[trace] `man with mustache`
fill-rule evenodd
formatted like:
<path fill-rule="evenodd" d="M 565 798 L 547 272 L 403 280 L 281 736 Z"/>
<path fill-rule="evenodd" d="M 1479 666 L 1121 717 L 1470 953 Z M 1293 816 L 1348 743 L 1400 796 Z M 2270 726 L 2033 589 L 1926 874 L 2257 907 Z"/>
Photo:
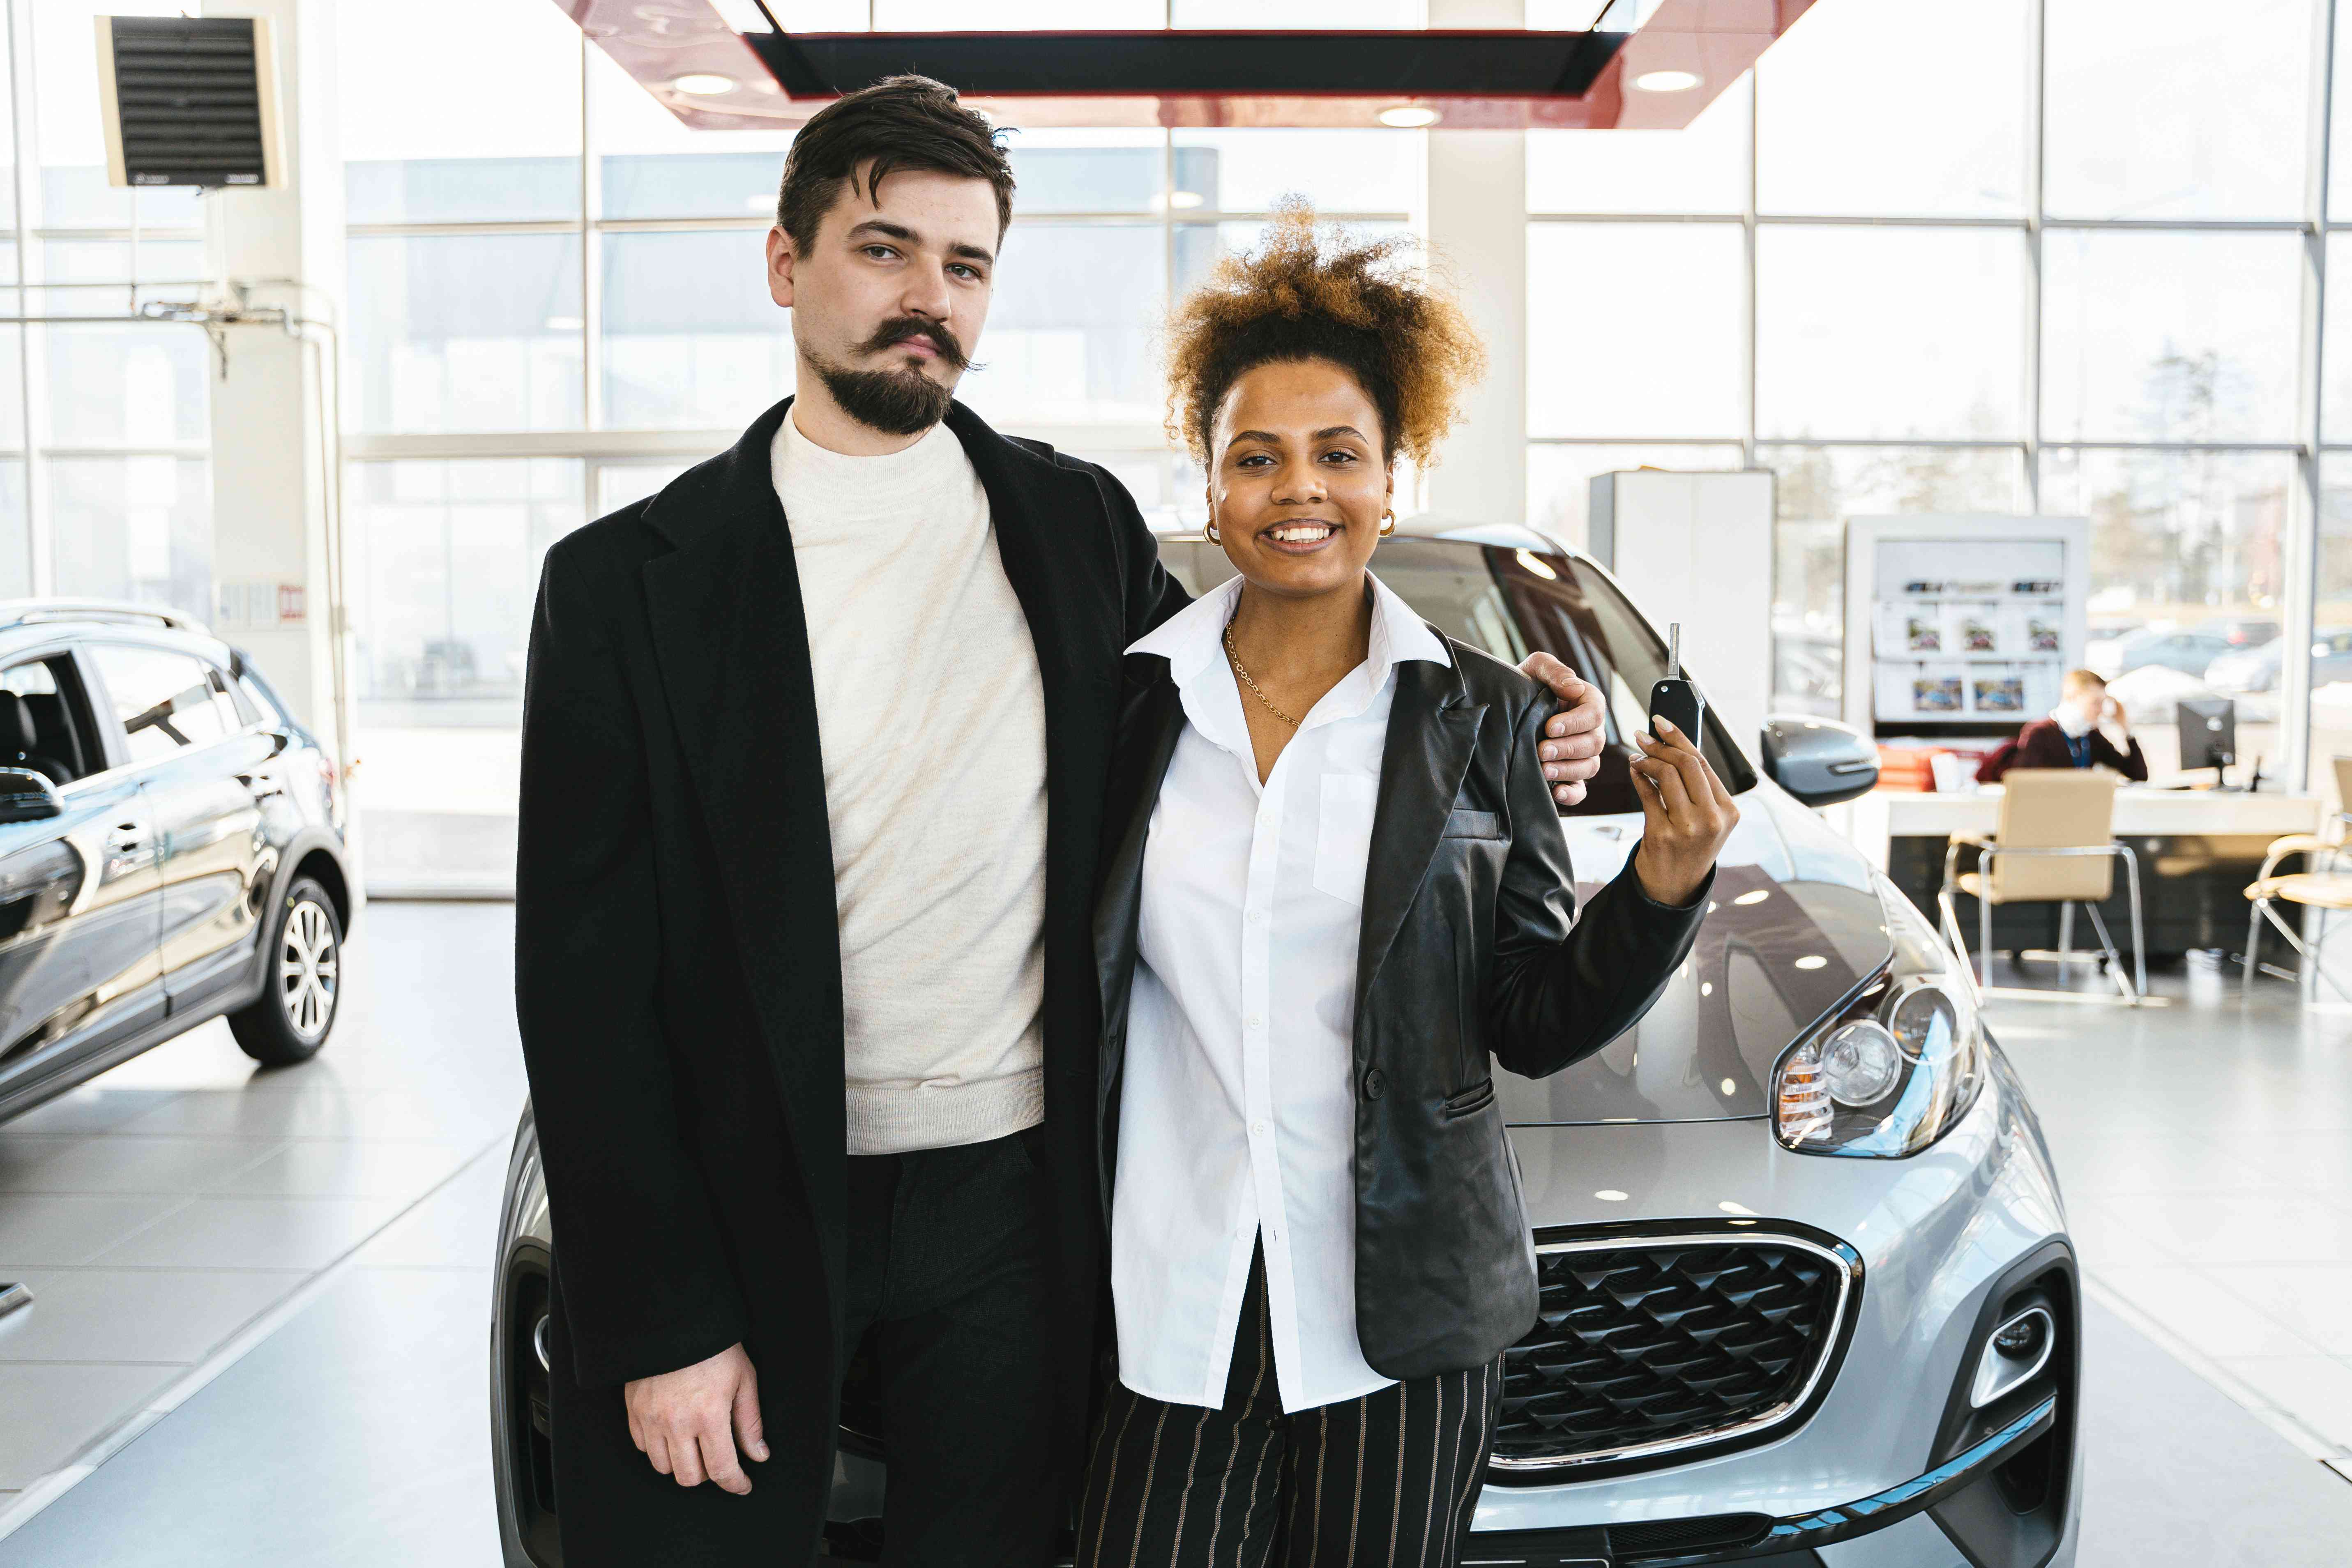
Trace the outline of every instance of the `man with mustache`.
<path fill-rule="evenodd" d="M 550 550 L 534 621 L 525 713 L 517 911 L 519 1016 L 557 1238 L 551 1355 L 556 1497 L 567 1566 L 806 1563 L 819 1543 L 845 1370 L 862 1346 L 887 1447 L 887 1563 L 1036 1565 L 1049 1560 L 1081 1454 L 1103 1265 L 1094 1132 L 1096 991 L 1087 921 L 1123 648 L 1184 604 L 1129 494 L 1101 468 L 993 432 L 951 396 L 984 323 L 1014 182 L 990 126 L 936 81 L 901 77 L 838 100 L 794 139 L 766 253 L 772 298 L 793 312 L 801 392 L 760 417 L 733 448 Z M 1580 798 L 1600 749 L 1601 698 L 1554 659 L 1529 661 L 1569 703 L 1543 746 L 1562 803 Z"/>

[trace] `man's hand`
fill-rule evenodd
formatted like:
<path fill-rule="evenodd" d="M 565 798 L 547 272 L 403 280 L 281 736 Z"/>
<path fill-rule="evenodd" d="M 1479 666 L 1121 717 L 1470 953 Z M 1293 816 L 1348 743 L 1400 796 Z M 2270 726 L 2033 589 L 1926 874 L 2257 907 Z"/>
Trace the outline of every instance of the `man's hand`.
<path fill-rule="evenodd" d="M 1738 808 L 1689 737 L 1671 723 L 1653 714 L 1655 733 L 1637 736 L 1644 755 L 1631 762 L 1644 815 L 1644 831 L 1634 856 L 1635 868 L 1644 892 L 1655 902 L 1675 908 L 1689 903 L 1702 886 L 1739 816 Z"/>
<path fill-rule="evenodd" d="M 731 1494 L 748 1494 L 752 1486 L 738 1460 L 737 1448 L 754 1461 L 767 1460 L 770 1452 L 763 1439 L 754 1368 L 740 1342 L 712 1357 L 676 1372 L 625 1383 L 624 1395 L 630 1436 L 657 1472 L 673 1477 L 681 1487 L 695 1487 L 709 1479 Z"/>
<path fill-rule="evenodd" d="M 1561 660 L 1546 652 L 1532 653 L 1520 666 L 1521 672 L 1552 689 L 1563 704 L 1562 710 L 1548 721 L 1538 751 L 1545 778 L 1552 784 L 1555 799 L 1561 807 L 1581 804 L 1586 793 L 1586 783 L 1597 773 L 1604 740 L 1605 704 L 1600 689 L 1576 676 Z"/>
<path fill-rule="evenodd" d="M 2111 727 L 2119 734 L 2128 735 L 2128 721 L 2123 706 L 2116 699 L 2110 695 L 2103 699 L 2100 719 L 2101 723 Z"/>

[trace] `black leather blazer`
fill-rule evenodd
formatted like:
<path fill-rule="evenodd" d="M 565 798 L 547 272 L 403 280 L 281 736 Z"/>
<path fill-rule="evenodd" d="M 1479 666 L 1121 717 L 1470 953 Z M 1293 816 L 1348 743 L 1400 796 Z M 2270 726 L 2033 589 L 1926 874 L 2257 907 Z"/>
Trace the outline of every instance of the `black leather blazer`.
<path fill-rule="evenodd" d="M 1356 1100 L 1357 1323 L 1361 1350 L 1376 1372 L 1404 1380 L 1487 1363 L 1534 1325 L 1538 1303 L 1532 1237 L 1492 1078 L 1494 1062 L 1523 1076 L 1547 1076 L 1600 1049 L 1645 1014 L 1694 943 L 1707 890 L 1679 910 L 1654 903 L 1628 868 L 1573 920 L 1574 893 L 1567 848 L 1536 748 L 1554 702 L 1538 685 L 1486 654 L 1448 639 L 1453 668 L 1416 659 L 1397 665 L 1364 890 L 1353 1034 Z M 1103 1016 L 1098 1161 L 1108 1218 L 1131 985 L 1137 959 L 1141 867 L 1150 821 L 1185 716 L 1165 658 L 1129 655 L 1105 810 L 1105 843 L 1094 932 Z"/>

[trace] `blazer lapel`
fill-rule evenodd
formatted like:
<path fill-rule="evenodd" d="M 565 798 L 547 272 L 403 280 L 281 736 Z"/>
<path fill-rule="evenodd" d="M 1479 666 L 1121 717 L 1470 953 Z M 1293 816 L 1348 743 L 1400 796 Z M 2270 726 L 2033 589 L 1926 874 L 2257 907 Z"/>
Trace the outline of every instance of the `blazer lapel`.
<path fill-rule="evenodd" d="M 1099 886 L 1093 914 L 1093 949 L 1101 1018 L 1096 1114 L 1097 1134 L 1107 1134 L 1123 1059 L 1129 1000 L 1137 956 L 1142 865 L 1151 816 L 1185 720 L 1181 696 L 1161 658 L 1133 655 L 1122 701 L 1104 807 Z M 1098 1137 L 1097 1156 L 1106 1216 L 1109 1196 L 1108 1136 Z"/>
<path fill-rule="evenodd" d="M 1468 763 L 1486 706 L 1468 704 L 1457 669 L 1418 658 L 1398 664 L 1367 868 L 1356 994 L 1357 1016 L 1361 1018 L 1372 982 L 1400 929 L 1430 865 Z"/>
<path fill-rule="evenodd" d="M 722 872 L 723 894 L 803 1174 L 818 1215 L 841 1214 L 845 1198 L 843 1023 L 837 914 L 824 781 L 804 611 L 789 529 L 771 478 L 770 447 L 790 399 L 765 413 L 730 451 L 691 470 L 656 498 L 646 520 L 678 547 L 641 568 L 651 633 L 665 692 Z M 838 1225 L 819 1225 L 838 1284 Z"/>

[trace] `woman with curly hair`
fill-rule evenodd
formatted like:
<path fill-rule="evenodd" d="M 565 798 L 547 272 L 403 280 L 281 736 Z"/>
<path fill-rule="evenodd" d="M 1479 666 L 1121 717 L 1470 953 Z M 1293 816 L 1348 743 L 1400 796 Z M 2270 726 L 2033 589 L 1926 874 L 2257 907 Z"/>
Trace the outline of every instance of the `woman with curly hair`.
<path fill-rule="evenodd" d="M 1393 524 L 1396 460 L 1430 464 L 1485 356 L 1459 302 L 1404 265 L 1400 241 L 1350 242 L 1292 206 L 1255 255 L 1230 259 L 1172 317 L 1171 425 L 1207 470 L 1208 530 L 1239 574 L 1130 647 L 1095 930 L 1105 1015 L 1100 1100 L 1118 1361 L 1095 1438 L 1079 1526 L 1079 1565 L 1454 1564 L 1465 1540 L 1501 1401 L 1500 1352 L 1535 1323 L 1538 1300 L 1529 1230 L 1491 1073 L 1547 1075 L 1596 1051 L 1642 1016 L 1691 948 L 1735 805 L 1689 738 L 1657 720 L 1638 760 L 1646 832 L 1625 870 L 1573 920 L 1570 862 L 1535 744 L 1551 704 L 1520 672 L 1434 631 L 1368 569 Z"/>

